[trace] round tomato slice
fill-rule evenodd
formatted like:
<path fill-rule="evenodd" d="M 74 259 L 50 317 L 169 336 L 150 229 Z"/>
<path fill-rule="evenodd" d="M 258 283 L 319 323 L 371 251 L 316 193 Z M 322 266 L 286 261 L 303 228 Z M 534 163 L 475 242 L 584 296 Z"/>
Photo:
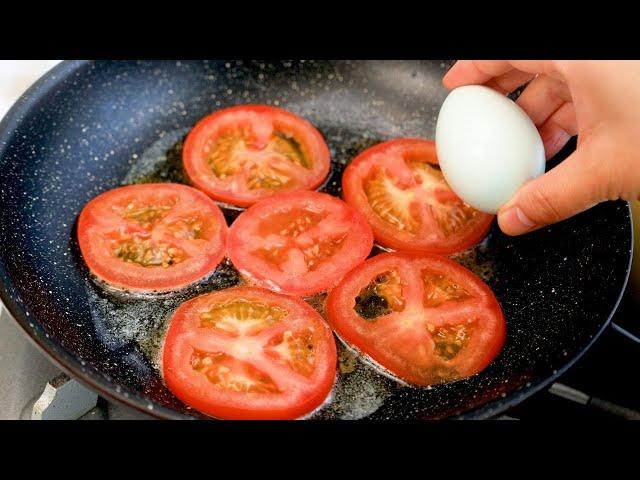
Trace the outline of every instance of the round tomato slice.
<path fill-rule="evenodd" d="M 393 374 L 408 383 L 423 386 L 454 381 L 480 372 L 497 356 L 504 342 L 506 326 L 499 304 L 490 289 L 474 274 L 458 264 L 444 257 L 429 254 L 419 255 L 407 253 L 386 253 L 371 258 L 348 274 L 338 286 L 330 292 L 327 301 L 327 312 L 330 324 L 341 338 Z"/>
<path fill-rule="evenodd" d="M 181 305 L 172 317 L 163 349 L 163 369 L 164 379 L 169 389 L 186 404 L 210 416 L 225 419 L 295 419 L 314 410 L 322 404 L 329 394 L 335 381 L 337 357 L 335 341 L 332 332 L 316 311 L 300 299 L 253 287 L 237 287 L 199 296 Z"/>
<path fill-rule="evenodd" d="M 231 226 L 227 243 L 228 254 L 235 267 L 252 282 L 276 291 L 299 295 L 309 295 L 327 290 L 336 285 L 345 274 L 365 259 L 370 253 L 373 243 L 373 234 L 364 217 L 341 200 L 324 193 L 301 191 L 275 196 L 255 204 L 240 215 Z"/>
<path fill-rule="evenodd" d="M 455 195 L 446 182 L 438 166 L 434 142 L 420 139 L 396 139 L 379 144 L 362 152 L 345 169 L 342 182 L 345 201 L 364 214 L 372 227 L 377 241 L 382 245 L 395 250 L 447 254 L 459 252 L 479 242 L 486 234 L 494 217 L 475 210 Z"/>
<path fill-rule="evenodd" d="M 205 277 L 212 272 L 224 257 L 227 226 L 222 212 L 210 198 L 196 189 L 178 184 L 163 183 L 134 185 L 117 188 L 101 194 L 90 201 L 81 212 L 78 223 L 78 239 L 81 252 L 91 272 L 99 278 L 117 288 L 141 292 L 162 292 L 180 289 Z"/>
<path fill-rule="evenodd" d="M 325 180 L 330 168 L 330 152 L 320 132 L 308 121 L 288 111 L 274 107 L 258 105 L 242 105 L 219 110 L 199 121 L 189 134 L 184 144 L 183 155 L 184 168 L 193 184 L 217 200 L 240 206 L 248 206 L 264 198 L 287 191 L 315 189 Z"/>

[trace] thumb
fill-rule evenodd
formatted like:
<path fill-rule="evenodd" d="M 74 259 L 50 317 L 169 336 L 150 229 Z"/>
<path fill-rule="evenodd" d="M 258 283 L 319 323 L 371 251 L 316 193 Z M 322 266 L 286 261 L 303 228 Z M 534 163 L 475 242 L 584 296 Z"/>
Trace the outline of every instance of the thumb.
<path fill-rule="evenodd" d="M 498 222 L 502 231 L 508 235 L 519 235 L 568 218 L 589 208 L 601 201 L 606 200 L 607 192 L 615 191 L 615 186 L 606 184 L 612 181 L 612 176 L 603 171 L 607 167 L 606 156 L 598 156 L 592 147 L 582 146 L 560 164 L 545 174 L 529 182 L 520 188 L 511 200 L 501 208 L 498 214 Z"/>

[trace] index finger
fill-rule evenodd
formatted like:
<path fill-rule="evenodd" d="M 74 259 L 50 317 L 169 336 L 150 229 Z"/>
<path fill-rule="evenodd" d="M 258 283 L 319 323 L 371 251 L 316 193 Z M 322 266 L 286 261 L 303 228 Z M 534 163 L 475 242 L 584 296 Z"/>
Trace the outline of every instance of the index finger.
<path fill-rule="evenodd" d="M 443 78 L 443 84 L 448 89 L 452 89 L 463 85 L 476 84 L 483 84 L 495 77 L 502 75 L 514 69 L 514 68 L 508 61 L 502 60 L 458 60 Z"/>
<path fill-rule="evenodd" d="M 507 74 L 514 75 L 509 72 L 518 71 L 530 74 L 543 74 L 564 82 L 564 74 L 555 61 L 544 60 L 462 60 L 456 63 L 443 78 L 443 84 L 448 89 L 452 89 L 463 85 L 476 84 L 484 84 L 493 78 L 508 76 Z"/>

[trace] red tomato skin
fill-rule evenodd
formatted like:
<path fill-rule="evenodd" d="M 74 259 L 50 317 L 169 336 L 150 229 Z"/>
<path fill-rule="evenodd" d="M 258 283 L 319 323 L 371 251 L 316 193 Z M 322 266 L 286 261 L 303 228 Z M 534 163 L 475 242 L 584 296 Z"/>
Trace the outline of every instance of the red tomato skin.
<path fill-rule="evenodd" d="M 326 291 L 337 285 L 343 275 L 366 259 L 372 249 L 374 237 L 371 228 L 364 217 L 356 210 L 346 204 L 340 199 L 324 193 L 301 191 L 281 194 L 264 200 L 254 205 L 241 214 L 232 225 L 227 240 L 227 251 L 232 262 L 248 281 L 252 284 L 291 295 L 308 296 Z M 342 205 L 349 214 L 354 230 L 357 234 L 357 243 L 354 236 L 351 247 L 347 251 L 351 257 L 348 267 L 330 276 L 324 276 L 316 275 L 317 271 L 303 278 L 293 278 L 280 281 L 274 278 L 273 272 L 265 269 L 255 268 L 252 258 L 246 254 L 246 236 L 245 231 L 254 217 L 258 217 L 262 212 L 269 211 L 283 205 L 295 205 L 305 199 L 311 199 L 320 202 L 328 202 Z M 341 258 L 329 260 L 333 262 L 340 262 Z"/>
<path fill-rule="evenodd" d="M 78 242 L 84 259 L 91 273 L 115 289 L 141 293 L 159 293 L 180 290 L 210 275 L 224 258 L 226 251 L 227 224 L 222 211 L 210 198 L 200 191 L 185 185 L 168 183 L 142 184 L 119 187 L 102 193 L 88 202 L 80 213 L 77 230 Z M 177 195 L 185 195 L 192 198 L 208 210 L 207 215 L 214 219 L 218 229 L 207 253 L 195 266 L 173 266 L 163 272 L 151 270 L 141 266 L 116 260 L 106 261 L 96 251 L 95 238 L 90 235 L 90 229 L 98 221 L 100 205 L 106 205 L 111 201 L 116 201 L 120 194 L 131 192 L 139 192 L 153 196 L 155 192 L 168 190 L 175 191 Z M 182 274 L 176 275 L 178 267 Z"/>
<path fill-rule="evenodd" d="M 490 288 L 466 268 L 447 258 L 433 254 L 418 254 L 407 252 L 394 252 L 381 254 L 371 258 L 357 268 L 348 273 L 336 288 L 329 292 L 326 303 L 327 320 L 340 339 L 366 356 L 382 369 L 401 380 L 417 386 L 428 386 L 433 384 L 424 380 L 424 378 L 407 369 L 401 360 L 394 359 L 378 350 L 371 340 L 364 338 L 350 323 L 359 318 L 353 309 L 355 296 L 352 291 L 359 291 L 360 281 L 364 271 L 374 271 L 382 266 L 386 269 L 401 262 L 408 264 L 427 261 L 436 266 L 442 266 L 449 271 L 473 280 L 473 289 L 483 297 L 487 303 L 484 308 L 491 313 L 494 319 L 490 333 L 491 339 L 475 357 L 474 367 L 463 372 L 463 378 L 475 375 L 488 366 L 500 352 L 506 339 L 506 324 L 501 307 Z M 352 290 L 348 295 L 345 290 Z"/>
<path fill-rule="evenodd" d="M 174 312 L 164 343 L 162 359 L 163 380 L 171 392 L 186 404 L 207 415 L 218 419 L 233 420 L 293 420 L 309 414 L 326 402 L 330 396 L 336 379 L 337 351 L 333 332 L 314 309 L 301 299 L 259 288 L 246 286 L 228 289 L 199 296 L 184 303 Z M 188 311 L 205 297 L 216 294 L 227 296 L 236 295 L 282 302 L 286 305 L 294 305 L 312 320 L 312 324 L 319 329 L 323 340 L 318 353 L 318 372 L 314 372 L 316 385 L 309 391 L 299 395 L 300 398 L 283 408 L 269 407 L 268 401 L 256 406 L 260 394 L 230 393 L 226 399 L 214 398 L 215 390 L 208 382 L 182 367 L 189 362 L 192 351 L 191 347 L 179 339 L 189 327 Z"/>
<path fill-rule="evenodd" d="M 476 226 L 462 237 L 445 243 L 434 244 L 417 241 L 391 227 L 373 212 L 363 191 L 358 169 L 367 162 L 371 155 L 383 153 L 391 147 L 400 147 L 405 148 L 407 152 L 419 152 L 429 157 L 429 164 L 438 165 L 434 141 L 415 138 L 400 138 L 383 142 L 363 151 L 352 160 L 344 171 L 342 179 L 343 197 L 346 202 L 364 214 L 373 229 L 376 241 L 382 246 L 393 250 L 417 253 L 434 253 L 444 255 L 448 255 L 464 251 L 481 241 L 487 234 L 494 219 L 493 215 L 480 213 L 481 219 Z"/>
<path fill-rule="evenodd" d="M 304 190 L 313 190 L 322 185 L 329 173 L 331 164 L 331 157 L 329 149 L 322 135 L 315 126 L 305 119 L 293 113 L 281 108 L 256 104 L 246 104 L 227 107 L 209 114 L 200 120 L 188 134 L 183 147 L 183 166 L 190 180 L 194 185 L 215 200 L 242 207 L 247 207 L 271 195 L 249 199 L 227 193 L 216 188 L 202 176 L 200 164 L 200 144 L 208 131 L 225 115 L 234 114 L 241 116 L 247 113 L 284 116 L 298 125 L 298 134 L 307 136 L 314 145 L 312 153 L 318 168 L 312 177 L 306 179 L 300 187 L 289 191 Z"/>

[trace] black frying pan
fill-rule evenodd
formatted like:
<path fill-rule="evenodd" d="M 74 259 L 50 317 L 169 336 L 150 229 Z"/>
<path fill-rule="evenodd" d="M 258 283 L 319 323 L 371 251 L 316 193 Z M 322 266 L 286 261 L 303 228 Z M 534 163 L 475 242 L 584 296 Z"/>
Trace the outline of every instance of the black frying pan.
<path fill-rule="evenodd" d="M 182 300 L 203 291 L 235 284 L 238 276 L 230 266 L 222 266 L 210 282 L 179 296 L 160 297 L 147 301 L 113 297 L 90 281 L 75 242 L 75 221 L 84 204 L 99 193 L 128 181 L 180 180 L 180 139 L 196 121 L 214 109 L 241 103 L 274 103 L 304 116 L 323 132 L 332 152 L 335 167 L 325 188 L 338 196 L 343 165 L 372 143 L 398 136 L 433 137 L 438 109 L 446 94 L 440 81 L 450 62 L 377 61 L 337 62 L 73 62 L 65 62 L 48 73 L 19 100 L 0 125 L 0 297 L 21 327 L 61 367 L 103 395 L 164 418 L 197 416 L 167 391 L 153 367 L 166 315 Z M 320 418 L 439 418 L 458 415 L 468 418 L 483 418 L 504 411 L 554 380 L 581 356 L 607 326 L 625 287 L 630 265 L 632 236 L 629 208 L 625 202 L 606 202 L 564 223 L 518 238 L 507 237 L 494 225 L 487 240 L 461 259 L 484 277 L 499 299 L 507 320 L 507 340 L 499 357 L 485 371 L 469 379 L 428 389 L 404 388 L 380 375 L 341 348 L 341 373 L 332 402 L 315 415 Z M 238 213 L 227 209 L 229 222 Z M 570 146 L 558 156 L 568 155 Z"/>

